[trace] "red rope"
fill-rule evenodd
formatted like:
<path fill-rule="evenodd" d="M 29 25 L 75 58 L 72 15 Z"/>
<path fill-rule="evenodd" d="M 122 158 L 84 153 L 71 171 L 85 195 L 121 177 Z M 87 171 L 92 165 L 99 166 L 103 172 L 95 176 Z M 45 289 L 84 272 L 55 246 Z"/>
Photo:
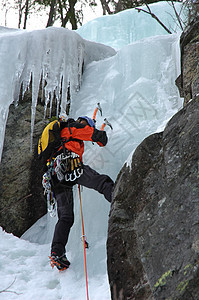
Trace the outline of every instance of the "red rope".
<path fill-rule="evenodd" d="M 81 196 L 80 185 L 78 185 L 79 193 L 80 204 L 81 218 L 82 227 L 83 243 L 84 259 L 85 276 L 86 284 L 87 300 L 89 300 L 88 286 L 87 271 L 86 255 L 86 251 L 85 236 L 84 226 L 83 217 L 82 205 Z"/>

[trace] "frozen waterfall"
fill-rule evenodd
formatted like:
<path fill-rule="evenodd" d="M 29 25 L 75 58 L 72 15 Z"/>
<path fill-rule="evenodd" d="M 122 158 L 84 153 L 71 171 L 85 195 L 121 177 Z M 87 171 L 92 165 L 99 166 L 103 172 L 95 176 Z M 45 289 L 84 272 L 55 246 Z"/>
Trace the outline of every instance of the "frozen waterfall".
<path fill-rule="evenodd" d="M 102 149 L 91 143 L 87 143 L 84 161 L 99 172 L 108 174 L 115 180 L 119 171 L 125 162 L 132 156 L 132 152 L 145 137 L 159 130 L 163 129 L 166 123 L 182 106 L 182 100 L 175 85 L 175 80 L 180 72 L 179 32 L 169 35 L 149 16 L 143 13 L 137 13 L 133 8 L 113 16 L 103 17 L 90 22 L 78 30 L 75 34 L 60 28 L 56 28 L 34 31 L 0 30 L 0 110 L 1 148 L 3 144 L 4 132 L 9 106 L 13 101 L 17 101 L 19 93 L 19 87 L 23 80 L 23 92 L 27 88 L 32 78 L 33 84 L 32 121 L 37 103 L 37 94 L 42 74 L 47 83 L 45 87 L 46 103 L 50 103 L 54 92 L 60 100 L 61 110 L 67 106 L 66 96 L 69 81 L 72 95 L 70 114 L 75 118 L 86 114 L 91 117 L 96 104 L 100 101 L 103 111 L 103 117 L 97 116 L 97 127 L 101 125 L 105 116 L 112 123 L 113 131 L 107 128 L 107 132 L 109 139 L 108 145 Z M 71 267 L 67 272 L 60 274 L 55 270 L 51 270 L 48 260 L 53 229 L 56 220 L 46 215 L 24 234 L 24 241 L 0 230 L 1 241 L 0 248 L 2 261 L 0 261 L 0 290 L 6 287 L 15 279 L 11 289 L 19 294 L 17 299 L 45 299 L 79 300 L 86 299 L 84 277 L 83 254 L 81 236 L 81 225 L 79 207 L 79 200 L 75 189 L 75 223 L 71 232 L 67 249 L 67 255 L 71 262 Z M 103 197 L 95 192 L 85 188 L 82 195 L 86 236 L 90 246 L 87 252 L 89 287 L 90 299 L 95 300 L 110 300 L 110 295 L 107 277 L 106 262 L 106 242 L 109 210 L 110 206 Z M 161 20 L 167 22 L 168 17 L 167 8 L 172 12 L 167 2 L 160 2 L 150 6 L 161 16 Z M 84 39 L 100 42 L 117 49 L 117 53 L 103 45 L 99 46 Z M 170 25 L 173 29 L 175 25 L 174 19 L 169 17 Z M 86 61 L 82 78 L 81 70 L 84 57 Z M 16 299 L 16 294 L 10 293 L 8 299 Z M 7 294 L 2 293 L 1 298 L 6 300 Z M 64 97 L 60 98 L 60 86 Z M 5 259 L 6 264 L 2 263 Z"/>

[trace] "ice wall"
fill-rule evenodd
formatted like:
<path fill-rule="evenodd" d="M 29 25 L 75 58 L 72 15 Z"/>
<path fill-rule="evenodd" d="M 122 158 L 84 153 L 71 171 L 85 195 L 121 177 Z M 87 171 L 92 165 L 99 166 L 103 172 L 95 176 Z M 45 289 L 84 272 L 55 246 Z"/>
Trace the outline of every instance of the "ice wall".
<path fill-rule="evenodd" d="M 179 76 L 180 70 L 179 34 L 172 34 L 174 35 L 159 36 L 147 38 L 122 48 L 115 56 L 100 62 L 93 63 L 88 66 L 83 76 L 83 83 L 80 91 L 74 98 L 71 108 L 71 113 L 77 117 L 85 112 L 90 116 L 97 102 L 101 103 L 105 117 L 112 123 L 114 129 L 112 132 L 107 126 L 107 130 L 109 137 L 109 144 L 103 149 L 89 145 L 85 156 L 87 162 L 91 164 L 94 168 L 102 169 L 114 178 L 132 150 L 148 135 L 157 130 L 161 123 L 166 122 L 181 106 L 182 102 L 179 96 L 178 90 L 175 84 L 175 79 Z M 98 114 L 97 123 L 97 127 L 101 125 L 103 119 Z"/>
<path fill-rule="evenodd" d="M 158 35 L 168 34 L 162 26 L 153 18 L 148 14 L 143 12 L 139 12 L 134 9 L 130 9 L 121 12 L 114 15 L 105 16 L 97 18 L 87 23 L 78 29 L 77 31 L 83 38 L 108 45 L 116 49 L 120 49 L 124 46 L 132 43 L 138 40 L 148 37 Z M 160 19 L 169 30 L 173 33 L 180 31 L 176 18 L 174 10 L 169 2 L 165 1 L 160 2 L 151 4 L 150 7 L 151 11 Z M 183 19 L 185 18 L 185 10 L 182 11 L 182 3 L 175 3 L 176 11 L 180 14 Z M 145 5 L 140 8 L 149 11 Z"/>

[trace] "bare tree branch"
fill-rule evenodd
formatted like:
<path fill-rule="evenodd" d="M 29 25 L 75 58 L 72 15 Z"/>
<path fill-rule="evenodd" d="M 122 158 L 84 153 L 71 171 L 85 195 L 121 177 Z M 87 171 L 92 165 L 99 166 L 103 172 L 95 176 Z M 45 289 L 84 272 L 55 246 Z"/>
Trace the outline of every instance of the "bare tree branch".
<path fill-rule="evenodd" d="M 5 292 L 9 293 L 13 293 L 17 295 L 21 295 L 23 293 L 16 293 L 18 292 L 8 290 L 15 282 L 16 281 L 16 277 L 15 277 L 12 283 L 6 288 L 2 290 L 0 290 L 0 293 L 4 293 Z"/>
<path fill-rule="evenodd" d="M 183 32 L 183 28 L 180 16 L 177 11 L 174 4 L 173 0 L 171 0 L 171 4 L 173 8 L 177 19 L 181 29 L 182 29 Z"/>
<path fill-rule="evenodd" d="M 138 12 L 142 11 L 146 13 L 151 15 L 152 17 L 152 18 L 156 19 L 159 24 L 170 34 L 172 34 L 172 33 L 160 20 L 154 13 L 152 13 L 150 8 L 148 4 L 146 3 L 145 3 L 148 9 L 148 11 L 145 10 L 141 8 L 134 8 L 139 11 Z"/>

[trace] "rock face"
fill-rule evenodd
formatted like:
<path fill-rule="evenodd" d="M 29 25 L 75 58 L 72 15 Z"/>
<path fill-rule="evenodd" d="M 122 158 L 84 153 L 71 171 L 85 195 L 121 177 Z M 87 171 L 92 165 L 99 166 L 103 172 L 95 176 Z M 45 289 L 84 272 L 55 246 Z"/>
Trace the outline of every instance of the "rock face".
<path fill-rule="evenodd" d="M 192 99 L 194 99 L 199 93 L 199 37 L 199 16 L 198 19 L 186 29 L 186 31 L 182 34 L 180 42 L 181 46 L 181 76 L 177 79 L 179 88 L 181 92 L 181 96 L 185 98 L 184 99 L 185 104 Z"/>
<path fill-rule="evenodd" d="M 41 183 L 43 173 L 40 162 L 37 158 L 37 145 L 38 139 L 45 125 L 43 118 L 43 107 L 38 105 L 36 117 L 33 145 L 34 152 L 30 152 L 30 143 L 31 99 L 27 98 L 25 100 L 20 102 L 16 109 L 13 104 L 10 107 L 9 115 L 6 128 L 6 132 L 3 152 L 0 171 L 0 182 L 1 186 L 0 193 L 0 225 L 8 232 L 12 232 L 15 236 L 20 236 L 46 212 L 46 201 L 43 195 L 43 191 Z"/>
<path fill-rule="evenodd" d="M 186 35 L 186 39 L 182 38 L 183 43 L 182 72 L 181 76 L 182 82 L 181 88 L 187 105 L 172 118 L 163 132 L 151 135 L 142 142 L 133 154 L 131 167 L 124 166 L 117 178 L 114 195 L 110 213 L 107 245 L 108 271 L 112 300 L 135 300 L 168 299 L 177 300 L 199 299 L 199 171 L 199 116 L 198 53 L 198 25 L 194 24 Z M 193 100 L 189 101 L 191 96 Z"/>
<path fill-rule="evenodd" d="M 145 139 L 136 150 L 133 156 L 131 169 L 124 167 L 117 179 L 114 200 L 112 204 L 109 222 L 109 230 L 107 246 L 108 252 L 108 266 L 110 283 L 112 288 L 112 299 L 199 299 L 199 225 L 198 221 L 199 211 L 199 121 L 199 99 L 190 103 L 171 119 L 163 133 L 154 134 Z M 124 297 L 119 298 L 119 293 Z"/>

